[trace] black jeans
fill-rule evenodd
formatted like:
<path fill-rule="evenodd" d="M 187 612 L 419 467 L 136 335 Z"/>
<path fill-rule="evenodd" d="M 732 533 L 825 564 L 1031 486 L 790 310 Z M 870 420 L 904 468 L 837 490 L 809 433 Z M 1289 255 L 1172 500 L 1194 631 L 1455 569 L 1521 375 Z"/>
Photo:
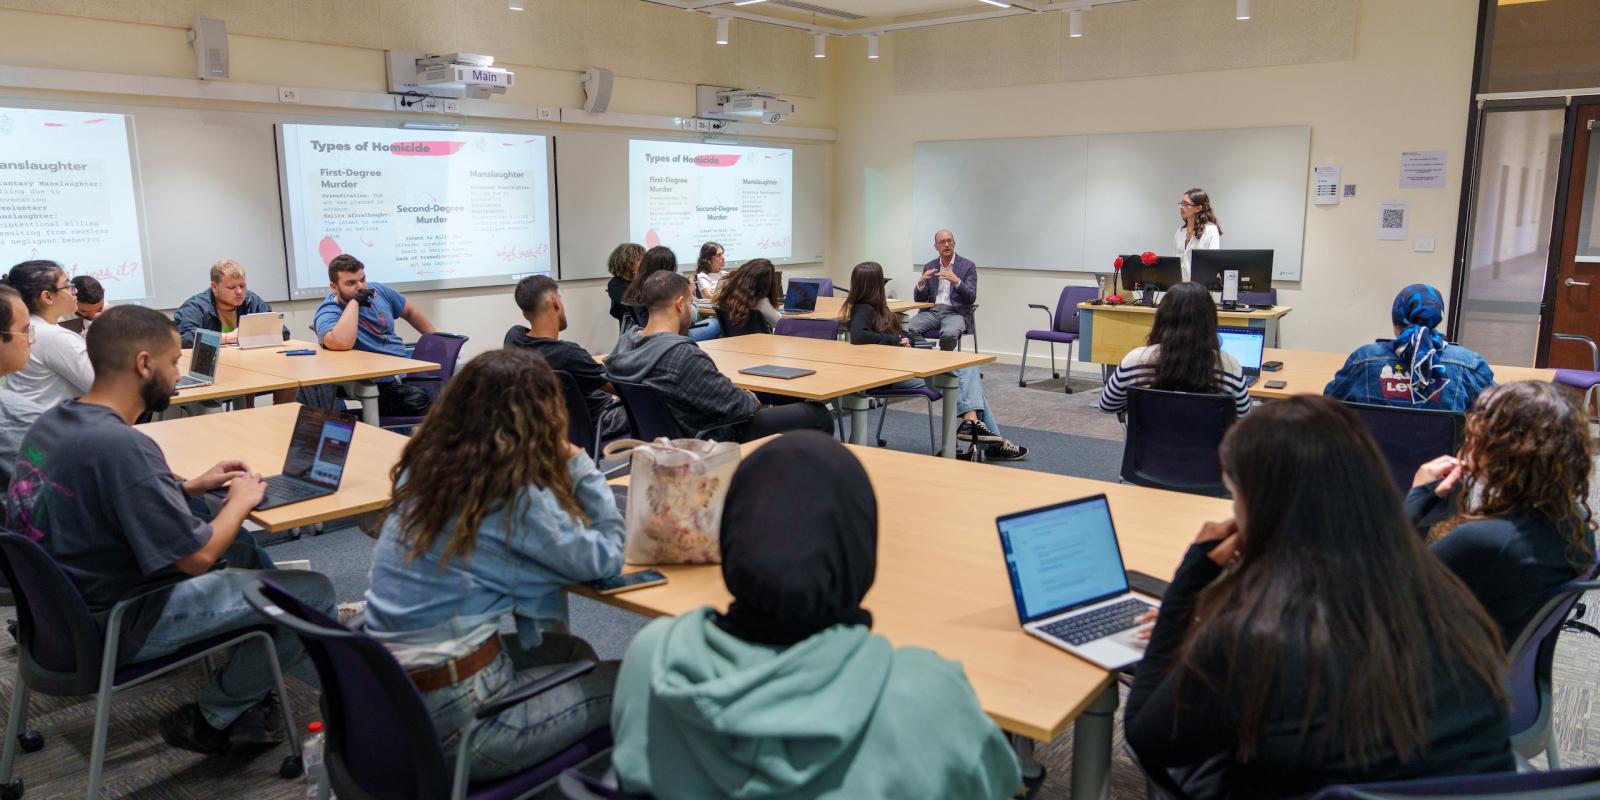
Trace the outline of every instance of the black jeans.
<path fill-rule="evenodd" d="M 832 413 L 822 404 L 809 401 L 802 401 L 783 405 L 763 406 L 739 430 L 738 438 L 740 442 L 747 442 L 770 435 L 792 430 L 811 429 L 830 434 L 834 431 L 834 419 Z"/>

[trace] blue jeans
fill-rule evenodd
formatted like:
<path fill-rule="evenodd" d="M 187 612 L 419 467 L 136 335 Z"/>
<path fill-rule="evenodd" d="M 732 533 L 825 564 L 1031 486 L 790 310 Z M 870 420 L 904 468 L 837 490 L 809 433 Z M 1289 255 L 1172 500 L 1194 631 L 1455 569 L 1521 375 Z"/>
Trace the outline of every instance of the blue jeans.
<path fill-rule="evenodd" d="M 980 372 L 978 366 L 969 366 L 951 371 L 959 380 L 957 400 L 957 416 L 976 410 L 981 420 L 995 435 L 1000 435 L 1000 427 L 990 411 L 986 399 L 981 381 Z M 893 384 L 885 388 L 935 388 L 930 380 L 915 378 Z"/>
<path fill-rule="evenodd" d="M 720 338 L 723 332 L 719 320 L 714 317 L 709 317 L 705 324 L 696 323 L 689 331 L 688 336 L 692 341 L 697 342 Z"/>
<path fill-rule="evenodd" d="M 153 626 L 129 661 L 145 661 L 170 654 L 191 643 L 267 621 L 243 597 L 243 587 L 256 576 L 269 577 L 305 603 L 333 617 L 336 607 L 334 590 L 327 576 L 307 571 L 271 569 L 272 563 L 248 532 L 241 531 L 226 554 L 230 567 L 194 577 L 175 585 L 166 596 L 159 622 Z M 207 722 L 214 728 L 225 729 L 250 707 L 262 701 L 275 686 L 263 644 L 257 639 L 233 648 L 225 665 L 201 691 L 197 702 Z M 273 635 L 273 646 L 282 669 L 286 671 L 304 654 L 298 635 L 278 626 Z"/>
<path fill-rule="evenodd" d="M 474 783 L 506 777 L 544 761 L 590 733 L 609 725 L 618 661 L 600 662 L 593 671 L 516 705 L 481 723 L 473 740 L 470 774 Z M 540 679 L 573 661 L 597 659 L 594 649 L 581 638 L 547 631 L 540 645 L 529 652 L 518 647 L 516 635 L 502 636 L 503 650 L 493 663 L 458 683 L 422 695 L 448 759 L 454 759 L 462 731 L 481 706 Z"/>

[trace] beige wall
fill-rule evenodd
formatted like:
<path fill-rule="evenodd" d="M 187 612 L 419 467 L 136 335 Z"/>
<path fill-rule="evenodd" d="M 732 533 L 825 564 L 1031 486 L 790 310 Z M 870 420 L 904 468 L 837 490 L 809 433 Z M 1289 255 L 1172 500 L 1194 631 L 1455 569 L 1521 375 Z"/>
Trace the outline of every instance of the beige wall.
<path fill-rule="evenodd" d="M 895 52 L 906 42 L 892 35 L 884 38 L 880 61 L 868 62 L 858 42 L 836 47 L 842 59 L 832 88 L 838 116 L 833 230 L 828 264 L 838 280 L 859 260 L 874 260 L 890 266 L 902 293 L 910 292 L 910 263 L 933 257 L 931 243 L 911 245 L 912 145 L 919 140 L 1018 137 L 1127 131 L 1311 125 L 1311 162 L 1340 164 L 1344 182 L 1359 184 L 1359 196 L 1332 207 L 1307 206 L 1303 281 L 1280 285 L 1280 303 L 1296 307 L 1283 326 L 1284 346 L 1341 352 L 1390 331 L 1387 312 L 1395 292 L 1406 283 L 1425 280 L 1448 292 L 1457 213 L 1476 18 L 1473 4 L 1459 0 L 1365 0 L 1358 5 L 1352 60 L 1117 79 L 908 94 L 895 93 Z M 1064 282 L 1092 283 L 1090 275 L 1008 270 L 977 252 L 965 252 L 980 265 L 980 341 L 985 352 L 1020 353 L 1024 330 L 1044 325 L 1044 315 L 1026 308 L 1030 302 L 1053 306 Z M 1449 175 L 1445 189 L 1398 190 L 1400 153 L 1420 149 L 1443 149 L 1449 152 Z M 1436 239 L 1435 253 L 1413 253 L 1411 242 L 1380 242 L 1375 239 L 1378 203 L 1388 198 L 1412 201 L 1411 237 Z M 1150 231 L 1151 249 L 1170 250 L 1171 229 Z M 1089 37 L 1097 33 L 1093 21 L 1122 7 L 1112 6 L 1091 11 Z M 1206 42 L 1196 40 L 1192 64 L 1204 68 Z M 1227 198 L 1215 198 L 1224 228 L 1228 220 Z M 1186 186 L 1172 186 L 1173 205 Z"/>
<path fill-rule="evenodd" d="M 496 102 L 577 108 L 583 101 L 580 70 L 592 63 L 617 73 L 610 111 L 636 114 L 693 116 L 695 83 L 736 83 L 741 74 L 767 88 L 790 87 L 798 108 L 789 125 L 830 129 L 835 123 L 832 101 L 812 96 L 828 81 L 831 64 L 812 59 L 809 35 L 801 32 L 736 22 L 730 46 L 715 47 L 710 19 L 633 0 L 563 0 L 528 3 L 529 12 L 508 12 L 504 0 L 474 0 L 451 5 L 456 10 L 440 19 L 423 12 L 441 4 L 403 0 L 147 0 L 112 3 L 71 0 L 0 0 L 0 64 L 178 78 L 194 76 L 194 55 L 186 39 L 189 22 L 198 13 L 215 14 L 227 20 L 233 82 L 371 92 L 386 92 L 383 47 L 420 47 L 439 52 L 479 48 L 516 72 L 517 86 Z M 471 336 L 467 354 L 498 347 L 508 325 L 521 321 L 508 287 L 412 293 L 409 297 L 442 329 Z M 602 280 L 563 281 L 570 322 L 569 336 L 594 351 L 608 351 L 617 338 Z M 274 304 L 289 313 L 295 335 L 306 335 L 317 302 L 299 301 Z M 198 289 L 204 287 L 206 265 L 156 265 L 156 269 L 193 268 Z M 205 102 L 135 100 L 180 107 L 206 107 Z M 0 96 L 40 94 L 0 86 Z M 282 265 L 246 265 L 253 269 L 284 269 Z M 217 104 L 260 111 L 261 105 Z M 337 112 L 346 119 L 364 112 Z M 284 113 L 317 110 L 289 107 Z"/>

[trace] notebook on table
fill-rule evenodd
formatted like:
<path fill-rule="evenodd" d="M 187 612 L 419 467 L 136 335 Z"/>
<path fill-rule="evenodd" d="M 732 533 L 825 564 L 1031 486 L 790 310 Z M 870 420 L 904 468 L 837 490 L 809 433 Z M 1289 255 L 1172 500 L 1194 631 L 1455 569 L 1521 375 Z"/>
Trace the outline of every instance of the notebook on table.
<path fill-rule="evenodd" d="M 815 374 L 815 370 L 803 368 L 786 367 L 775 365 L 761 365 L 753 367 L 740 369 L 738 373 L 757 376 L 788 380 Z"/>
<path fill-rule="evenodd" d="M 1241 366 L 1246 386 L 1252 385 L 1259 377 L 1263 358 L 1265 338 L 1265 328 L 1218 327 L 1219 344 L 1222 351 L 1234 357 Z"/>

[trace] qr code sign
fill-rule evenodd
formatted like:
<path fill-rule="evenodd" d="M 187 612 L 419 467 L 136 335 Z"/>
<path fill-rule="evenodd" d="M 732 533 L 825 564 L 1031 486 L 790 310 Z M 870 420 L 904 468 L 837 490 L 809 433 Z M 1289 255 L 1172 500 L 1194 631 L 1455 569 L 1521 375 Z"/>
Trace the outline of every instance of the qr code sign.
<path fill-rule="evenodd" d="M 1403 209 L 1391 208 L 1381 209 L 1380 228 L 1396 230 L 1404 228 L 1405 223 L 1405 212 Z"/>

